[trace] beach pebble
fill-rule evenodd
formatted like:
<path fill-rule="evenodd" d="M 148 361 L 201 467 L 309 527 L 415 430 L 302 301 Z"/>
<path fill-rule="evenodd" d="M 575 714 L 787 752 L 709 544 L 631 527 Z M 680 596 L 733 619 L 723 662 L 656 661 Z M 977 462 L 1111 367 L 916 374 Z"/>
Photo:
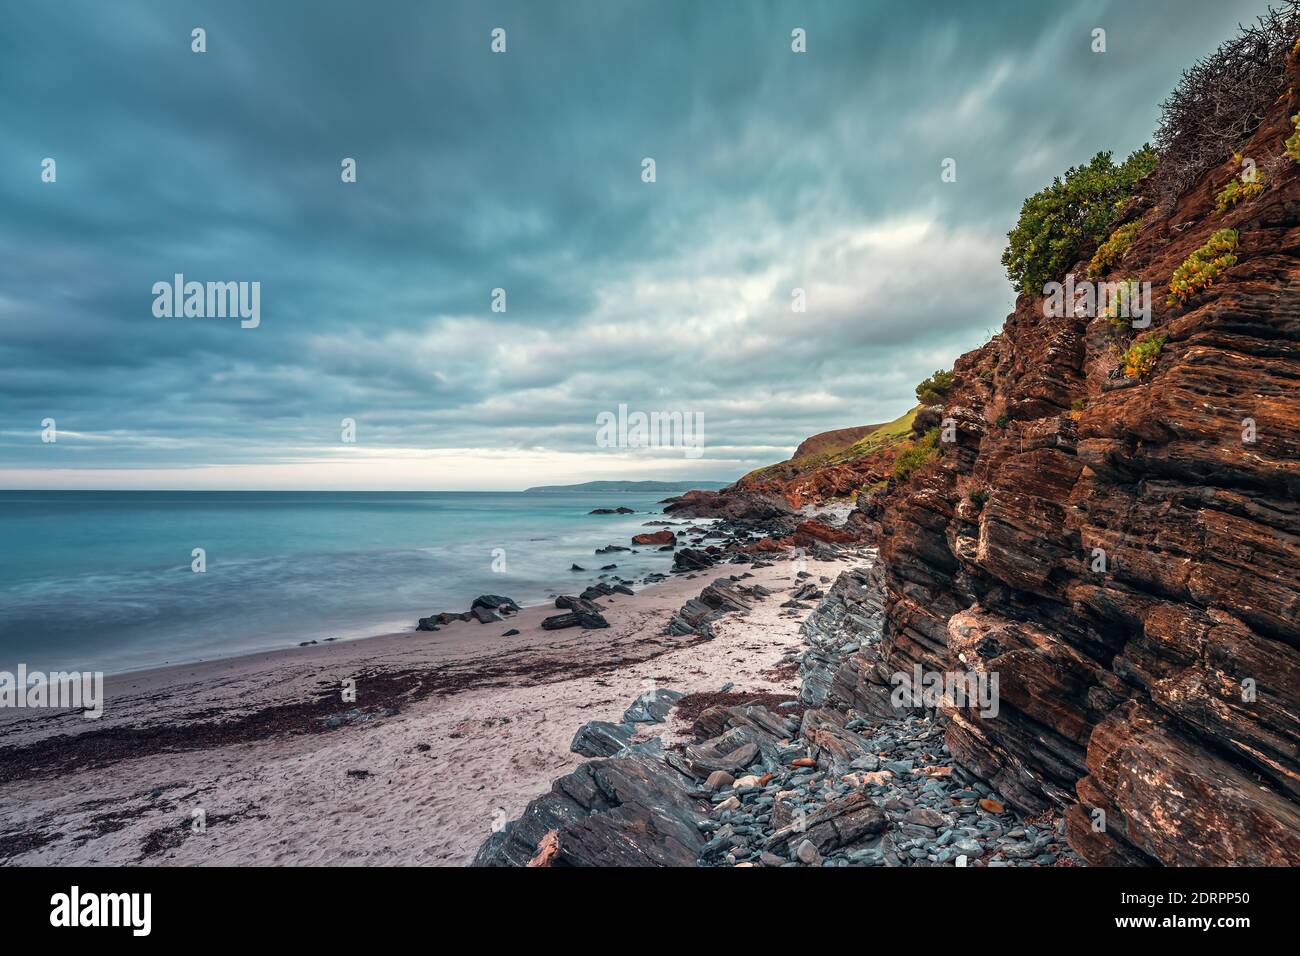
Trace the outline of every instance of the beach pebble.
<path fill-rule="evenodd" d="M 807 865 L 814 865 L 818 862 L 819 856 L 817 849 L 810 840 L 805 839 L 795 848 L 795 856 L 801 862 Z"/>
<path fill-rule="evenodd" d="M 715 791 L 731 785 L 735 779 L 732 775 L 722 770 L 717 770 L 710 774 L 705 783 L 705 787 L 710 791 Z"/>

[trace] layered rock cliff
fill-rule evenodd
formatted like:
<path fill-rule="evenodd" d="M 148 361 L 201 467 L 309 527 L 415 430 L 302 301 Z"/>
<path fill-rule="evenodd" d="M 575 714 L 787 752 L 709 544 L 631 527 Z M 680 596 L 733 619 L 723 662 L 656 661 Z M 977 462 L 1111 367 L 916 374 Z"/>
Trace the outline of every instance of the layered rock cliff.
<path fill-rule="evenodd" d="M 834 741 L 807 719 L 794 741 L 825 771 L 852 736 L 923 726 L 924 745 L 963 786 L 955 803 L 984 792 L 1010 804 L 1011 822 L 1048 821 L 1027 849 L 1005 841 L 1030 830 L 963 815 L 973 858 L 995 866 L 1048 849 L 1043 864 L 1075 861 L 1052 850 L 1059 819 L 1072 851 L 1092 865 L 1300 865 L 1300 280 L 1300 8 L 1293 6 L 1193 76 L 1217 111 L 1261 95 L 1226 128 L 1247 131 L 1213 164 L 1186 145 L 1202 143 L 1224 117 L 1199 117 L 1196 89 L 1175 93 L 1178 136 L 1166 137 L 1159 164 L 1118 212 L 1111 240 L 1080 246 L 1072 280 L 1151 284 L 1151 321 L 1080 300 L 1057 312 L 1039 295 L 1022 295 L 997 336 L 917 388 L 924 405 L 889 425 L 814 435 L 791 460 L 753 472 L 720 492 L 692 492 L 666 510 L 724 518 L 743 532 L 731 560 L 821 541 L 875 543 L 880 559 L 842 575 L 804 627 L 800 706 L 839 724 Z M 485 859 L 533 860 L 543 837 L 614 805 L 628 818 L 667 813 L 639 792 L 680 796 L 674 786 L 640 788 L 638 763 L 625 781 L 593 788 L 564 782 L 512 832 L 484 849 Z M 996 678 L 997 707 L 960 699 L 901 701 L 896 690 L 921 674 Z M 944 851 L 906 831 L 875 848 L 845 850 L 847 862 L 950 863 Z M 732 834 L 682 841 L 670 860 L 755 857 Z M 800 520 L 803 505 L 852 497 L 857 504 L 841 528 Z M 859 781 L 875 799 L 919 799 L 873 779 Z M 763 866 L 808 862 L 782 846 Z M 621 845 L 637 847 L 642 830 L 630 825 Z M 1218 79 L 1225 60 L 1237 62 L 1237 78 Z M 608 862 L 609 856 L 577 854 L 569 862 Z M 771 779 L 782 761 L 751 768 Z M 740 726 L 714 720 L 705 736 Z"/>
<path fill-rule="evenodd" d="M 1042 299 L 1023 295 L 998 336 L 957 361 L 939 419 L 948 430 L 937 457 L 887 495 L 860 499 L 861 520 L 879 529 L 886 613 L 883 641 L 846 662 L 836 684 L 847 703 L 863 711 L 887 711 L 891 675 L 914 670 L 998 673 L 1002 706 L 996 719 L 982 719 L 968 707 L 945 706 L 947 744 L 957 761 L 1025 813 L 1064 808 L 1070 844 L 1092 864 L 1294 864 L 1300 862 L 1300 349 L 1300 168 L 1285 150 L 1300 103 L 1300 69 L 1294 52 L 1287 62 L 1289 87 L 1240 151 L 1263 171 L 1263 191 L 1222 211 L 1215 198 L 1241 170 L 1240 159 L 1210 169 L 1173 201 L 1139 192 L 1120 218 L 1139 224 L 1114 276 L 1149 281 L 1153 290 L 1152 332 L 1166 337 L 1150 370 L 1126 375 L 1106 315 L 1047 317 Z M 1205 290 L 1177 308 L 1164 299 L 1176 268 L 1221 229 L 1237 232 L 1236 261 Z M 1083 280 L 1091 249 L 1072 271 Z"/>

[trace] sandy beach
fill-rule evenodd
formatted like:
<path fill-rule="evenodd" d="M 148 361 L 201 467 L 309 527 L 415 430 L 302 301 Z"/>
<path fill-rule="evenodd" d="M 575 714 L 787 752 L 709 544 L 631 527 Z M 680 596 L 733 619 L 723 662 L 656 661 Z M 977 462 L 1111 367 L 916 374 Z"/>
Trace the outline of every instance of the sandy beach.
<path fill-rule="evenodd" d="M 104 717 L 96 721 L 63 711 L 0 711 L 0 864 L 67 864 L 467 864 L 488 834 L 584 759 L 568 750 L 576 729 L 589 720 L 617 720 L 634 697 L 651 687 L 714 693 L 730 682 L 738 692 L 796 692 L 796 677 L 781 657 L 801 642 L 798 627 L 807 612 L 780 608 L 798 582 L 795 564 L 779 559 L 772 566 L 725 565 L 600 600 L 609 629 L 545 631 L 539 625 L 555 608 L 531 606 L 502 623 L 456 622 L 437 632 L 405 632 L 108 677 Z M 716 578 L 748 573 L 745 584 L 761 584 L 774 592 L 748 613 L 728 615 L 715 624 L 716 639 L 666 636 L 663 629 L 678 608 Z M 805 561 L 799 567 L 824 585 L 852 560 Z M 647 726 L 671 743 L 685 728 L 670 723 Z M 348 681 L 355 681 L 355 701 L 343 700 Z"/>

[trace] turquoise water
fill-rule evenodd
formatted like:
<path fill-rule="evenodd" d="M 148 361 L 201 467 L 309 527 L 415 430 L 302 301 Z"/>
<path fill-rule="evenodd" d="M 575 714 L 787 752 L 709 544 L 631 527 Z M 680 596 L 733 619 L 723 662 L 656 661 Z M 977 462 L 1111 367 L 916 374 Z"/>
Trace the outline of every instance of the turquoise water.
<path fill-rule="evenodd" d="M 568 493 L 536 494 L 456 492 L 0 492 L 0 670 L 14 670 L 19 661 L 34 669 L 102 670 L 109 673 L 296 645 L 299 641 L 357 637 L 413 627 L 419 617 L 442 610 L 464 610 L 477 593 L 502 593 L 523 604 L 542 603 L 555 591 L 575 592 L 596 579 L 602 564 L 618 563 L 618 575 L 639 580 L 646 572 L 668 570 L 672 554 L 648 548 L 597 557 L 593 549 L 608 544 L 628 545 L 647 520 L 662 520 L 659 495 Z M 635 508 L 635 515 L 588 515 L 594 507 Z M 191 570 L 194 548 L 206 549 L 206 572 Z M 493 570 L 495 548 L 504 551 L 504 570 Z M 572 562 L 588 572 L 570 572 Z"/>

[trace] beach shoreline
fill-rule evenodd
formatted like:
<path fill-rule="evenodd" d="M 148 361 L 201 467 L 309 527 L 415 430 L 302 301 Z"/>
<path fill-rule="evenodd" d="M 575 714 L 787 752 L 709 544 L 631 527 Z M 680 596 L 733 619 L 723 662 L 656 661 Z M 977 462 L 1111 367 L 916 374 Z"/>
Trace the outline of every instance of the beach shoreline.
<path fill-rule="evenodd" d="M 848 553 L 837 560 L 788 561 L 788 554 L 750 564 L 725 564 L 598 600 L 609 628 L 542 631 L 541 619 L 559 612 L 551 605 L 527 606 L 499 623 L 453 622 L 436 631 L 407 631 L 115 674 L 105 679 L 105 714 L 99 721 L 56 711 L 0 711 L 0 862 L 8 864 L 467 864 L 489 834 L 585 759 L 568 749 L 575 733 L 587 720 L 617 720 L 636 696 L 652 686 L 699 694 L 733 684 L 736 691 L 796 695 L 797 678 L 783 661 L 803 644 L 798 629 L 807 611 L 779 607 L 804 580 L 829 582 L 854 559 Z M 715 638 L 667 635 L 664 629 L 681 606 L 713 581 L 733 575 L 773 591 L 749 612 L 728 614 L 714 624 Z M 638 734 L 663 733 L 668 744 L 683 734 L 671 721 Z M 356 699 L 345 699 L 349 680 Z"/>

